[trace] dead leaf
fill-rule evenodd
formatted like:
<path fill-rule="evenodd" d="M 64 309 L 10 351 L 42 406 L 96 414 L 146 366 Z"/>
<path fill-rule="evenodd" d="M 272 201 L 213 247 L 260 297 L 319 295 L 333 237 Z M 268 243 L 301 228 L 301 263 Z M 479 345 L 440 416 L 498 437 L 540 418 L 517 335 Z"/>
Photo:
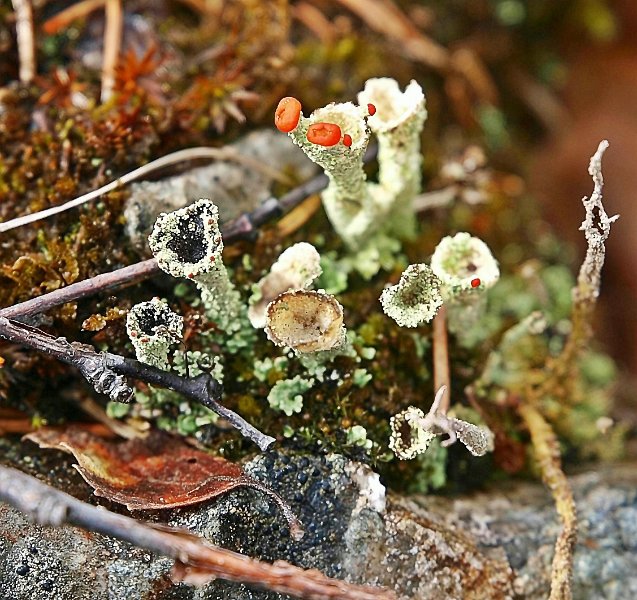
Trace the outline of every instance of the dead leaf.
<path fill-rule="evenodd" d="M 79 464 L 74 467 L 94 490 L 95 494 L 124 505 L 130 510 L 159 509 L 187 506 L 205 501 L 238 487 L 250 487 L 268 494 L 278 504 L 288 521 L 292 536 L 297 539 L 303 535 L 302 528 L 288 505 L 278 495 L 261 483 L 245 475 L 239 465 L 189 446 L 178 438 L 161 432 L 154 432 L 145 439 L 135 439 L 124 442 L 111 442 L 75 428 L 68 428 L 64 431 L 47 428 L 42 428 L 24 437 L 44 448 L 54 448 L 73 454 Z"/>

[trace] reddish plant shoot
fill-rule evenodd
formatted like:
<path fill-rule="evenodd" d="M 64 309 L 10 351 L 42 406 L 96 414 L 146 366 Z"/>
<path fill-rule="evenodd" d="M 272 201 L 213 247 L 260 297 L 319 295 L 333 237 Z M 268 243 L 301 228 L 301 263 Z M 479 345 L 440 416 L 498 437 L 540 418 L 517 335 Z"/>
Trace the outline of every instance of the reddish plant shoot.
<path fill-rule="evenodd" d="M 479 278 L 475 278 L 471 280 L 471 286 L 472 288 L 476 288 L 480 286 L 481 285 L 481 281 Z"/>
<path fill-rule="evenodd" d="M 367 106 L 368 112 L 370 116 L 373 116 L 376 112 L 376 108 L 374 104 L 370 103 L 368 103 Z"/>
<path fill-rule="evenodd" d="M 315 144 L 328 147 L 336 145 L 341 140 L 342 134 L 340 127 L 338 125 L 330 123 L 314 123 L 308 128 L 307 135 L 308 141 Z"/>
<path fill-rule="evenodd" d="M 349 134 L 345 134 L 343 137 L 343 145 L 347 147 L 351 147 L 352 143 L 352 138 Z"/>
<path fill-rule="evenodd" d="M 283 97 L 278 104 L 275 113 L 275 125 L 279 131 L 287 133 L 295 129 L 299 121 L 302 107 L 300 101 L 293 97 Z"/>

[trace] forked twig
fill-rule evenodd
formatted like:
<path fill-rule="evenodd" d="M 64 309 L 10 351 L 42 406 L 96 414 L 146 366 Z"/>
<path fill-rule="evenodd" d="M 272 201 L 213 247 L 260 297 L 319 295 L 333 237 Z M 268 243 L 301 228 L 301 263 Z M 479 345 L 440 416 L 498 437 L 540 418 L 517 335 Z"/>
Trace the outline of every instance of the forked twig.
<path fill-rule="evenodd" d="M 257 444 L 261 450 L 265 450 L 275 442 L 275 438 L 262 433 L 236 413 L 220 404 L 223 389 L 219 382 L 207 373 L 191 378 L 182 377 L 174 373 L 162 370 L 129 358 L 106 352 L 98 353 L 90 346 L 84 344 L 70 343 L 64 338 L 57 338 L 35 328 L 0 317 L 0 338 L 43 352 L 77 368 L 98 392 L 106 394 L 114 401 L 129 402 L 133 393 L 123 376 L 126 376 L 173 390 L 198 402 L 212 410 L 230 423 L 245 437 Z"/>

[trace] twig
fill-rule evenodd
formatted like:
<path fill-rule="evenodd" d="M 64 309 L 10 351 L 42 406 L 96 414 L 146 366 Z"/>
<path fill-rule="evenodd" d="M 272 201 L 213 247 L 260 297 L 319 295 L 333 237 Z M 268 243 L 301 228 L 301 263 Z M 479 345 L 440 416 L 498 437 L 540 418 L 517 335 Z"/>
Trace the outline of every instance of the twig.
<path fill-rule="evenodd" d="M 222 385 L 206 372 L 194 378 L 187 378 L 142 363 L 136 360 L 105 352 L 97 353 L 91 346 L 75 343 L 70 343 L 64 338 L 57 338 L 35 328 L 0 317 L 0 338 L 43 352 L 77 368 L 98 392 L 108 394 L 113 401 L 128 402 L 133 393 L 122 376 L 128 376 L 152 384 L 171 389 L 192 399 L 211 409 L 230 423 L 245 437 L 257 444 L 261 450 L 265 450 L 275 442 L 275 438 L 265 435 L 237 414 L 219 403 L 222 393 Z"/>
<path fill-rule="evenodd" d="M 559 384 L 568 387 L 576 378 L 572 377 L 572 370 L 577 367 L 576 359 L 579 353 L 586 349 L 593 334 L 593 315 L 601 283 L 601 273 L 605 258 L 605 242 L 610 233 L 611 225 L 618 219 L 619 215 L 609 217 L 603 205 L 603 193 L 602 156 L 610 144 L 604 139 L 590 161 L 588 172 L 593 179 L 594 189 L 590 198 L 584 197 L 582 201 L 585 209 L 585 218 L 579 230 L 584 232 L 587 243 L 586 255 L 579 271 L 577 283 L 572 292 L 573 303 L 571 321 L 572 325 L 570 334 L 561 353 L 550 364 L 551 377 L 546 378 L 543 389 L 548 393 Z"/>
<path fill-rule="evenodd" d="M 450 404 L 450 373 L 448 347 L 448 339 L 446 314 L 447 310 L 444 304 L 438 311 L 433 320 L 433 363 L 434 385 L 434 391 L 439 391 L 444 387 L 449 391 L 441 397 L 439 408 L 440 414 L 447 414 Z"/>
<path fill-rule="evenodd" d="M 19 64 L 19 78 L 21 83 L 26 84 L 31 83 L 35 75 L 36 67 L 34 29 L 33 12 L 31 0 L 12 0 L 12 3 L 16 19 L 16 33 Z"/>
<path fill-rule="evenodd" d="M 42 24 L 42 28 L 45 33 L 50 35 L 55 34 L 65 27 L 70 25 L 74 21 L 86 17 L 92 12 L 104 6 L 106 0 L 81 0 L 83 1 L 77 2 L 57 13 Z"/>
<path fill-rule="evenodd" d="M 135 283 L 155 275 L 160 271 L 155 259 L 149 259 L 117 270 L 112 272 L 98 275 L 94 277 L 59 289 L 0 310 L 0 316 L 12 319 L 26 317 L 45 312 L 57 306 L 123 285 Z"/>
<path fill-rule="evenodd" d="M 182 162 L 201 159 L 207 159 L 237 162 L 262 172 L 272 179 L 285 182 L 286 180 L 279 172 L 264 165 L 259 161 L 253 158 L 241 155 L 232 148 L 195 147 L 182 150 L 166 155 L 148 163 L 99 188 L 60 205 L 9 220 L 0 224 L 0 233 L 8 231 L 49 217 L 58 214 L 96 199 L 129 183 L 146 176 L 157 170 Z"/>
<path fill-rule="evenodd" d="M 526 401 L 519 406 L 518 410 L 529 430 L 536 458 L 541 471 L 542 478 L 552 495 L 562 524 L 562 529 L 556 541 L 552 567 L 550 600 L 568 600 L 572 597 L 571 586 L 573 556 L 577 535 L 577 522 L 576 507 L 570 485 L 561 467 L 559 442 L 551 426 L 546 421 L 539 411 L 532 406 Z"/>
<path fill-rule="evenodd" d="M 0 466 L 0 499 L 15 507 L 40 525 L 61 526 L 67 523 L 87 530 L 116 538 L 161 555 L 175 559 L 177 566 L 194 569 L 198 573 L 257 586 L 276 592 L 310 600 L 395 600 L 394 593 L 381 589 L 355 585 L 329 578 L 315 570 L 304 570 L 282 561 L 270 564 L 212 545 L 205 540 L 178 529 L 164 526 L 160 529 L 128 517 L 80 501 L 67 494 L 52 488 L 34 478 L 15 469 Z"/>
<path fill-rule="evenodd" d="M 116 68 L 120 53 L 123 34 L 123 13 L 121 0 L 106 0 L 105 9 L 105 16 L 102 71 L 101 84 L 101 102 L 103 103 L 108 101 L 112 95 L 114 89 Z"/>

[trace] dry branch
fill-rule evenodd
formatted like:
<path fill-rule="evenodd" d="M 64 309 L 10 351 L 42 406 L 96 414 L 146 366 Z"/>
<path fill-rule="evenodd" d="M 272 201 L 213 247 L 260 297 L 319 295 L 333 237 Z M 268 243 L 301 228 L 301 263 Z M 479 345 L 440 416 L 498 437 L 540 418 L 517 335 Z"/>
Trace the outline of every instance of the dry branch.
<path fill-rule="evenodd" d="M 222 393 L 222 385 L 207 373 L 191 378 L 182 377 L 174 373 L 162 370 L 129 358 L 106 352 L 98 353 L 90 346 L 76 343 L 70 343 L 64 338 L 57 338 L 37 329 L 0 316 L 0 338 L 31 348 L 54 357 L 77 368 L 98 392 L 108 394 L 112 400 L 122 402 L 130 401 L 132 391 L 123 376 L 131 377 L 152 384 L 171 389 L 209 408 L 232 424 L 242 435 L 257 444 L 261 450 L 265 450 L 274 443 L 275 439 L 262 433 L 237 414 L 220 404 Z"/>
<path fill-rule="evenodd" d="M 57 527 L 68 523 L 90 531 L 117 538 L 153 552 L 175 559 L 179 570 L 193 569 L 199 575 L 205 575 L 258 586 L 272 591 L 310 600 L 389 600 L 396 597 L 393 593 L 381 589 L 355 585 L 329 578 L 315 570 L 305 570 L 282 561 L 268 564 L 213 545 L 203 539 L 180 530 L 166 527 L 158 528 L 80 501 L 37 480 L 15 469 L 0 466 L 0 499 L 15 507 L 39 524 Z"/>

